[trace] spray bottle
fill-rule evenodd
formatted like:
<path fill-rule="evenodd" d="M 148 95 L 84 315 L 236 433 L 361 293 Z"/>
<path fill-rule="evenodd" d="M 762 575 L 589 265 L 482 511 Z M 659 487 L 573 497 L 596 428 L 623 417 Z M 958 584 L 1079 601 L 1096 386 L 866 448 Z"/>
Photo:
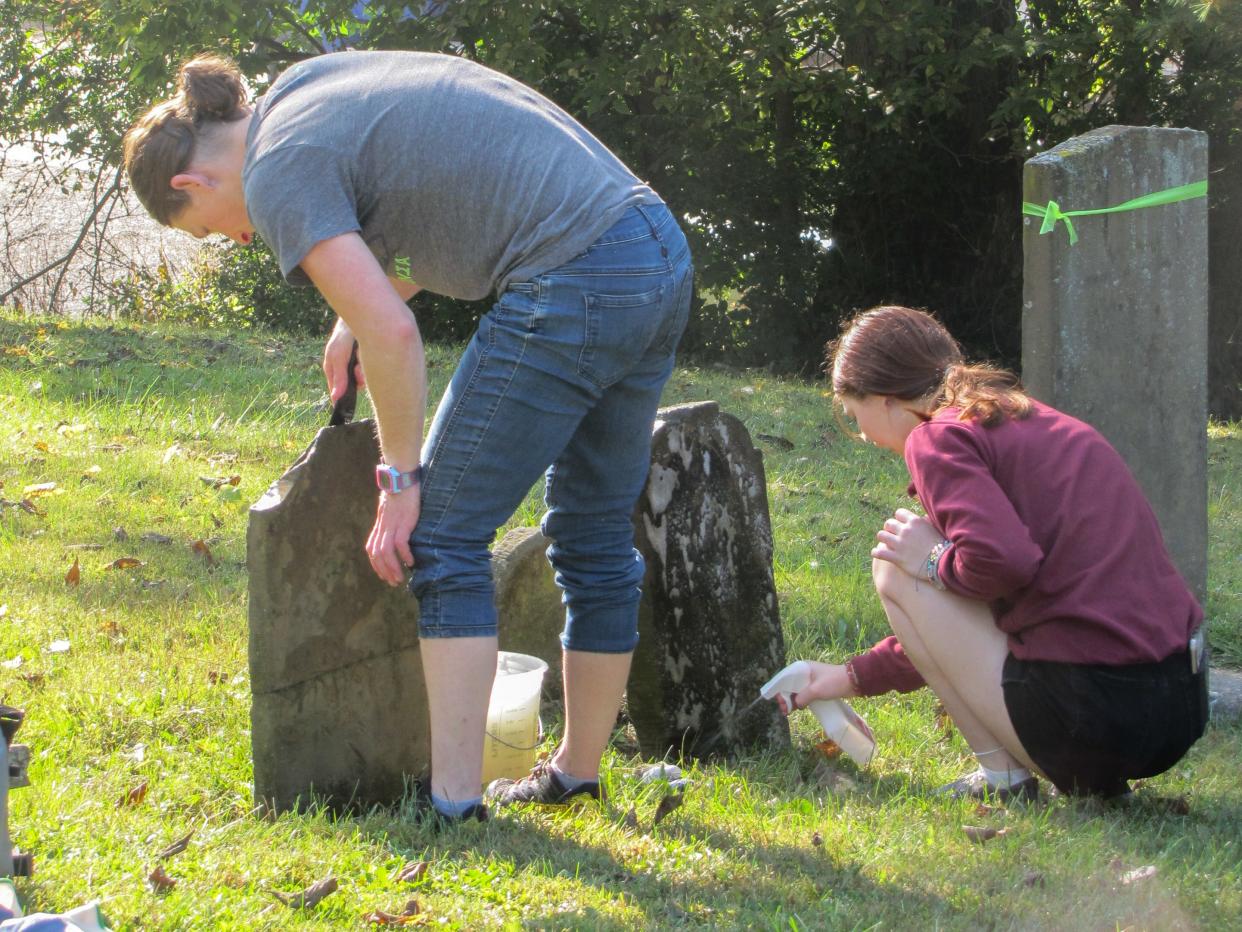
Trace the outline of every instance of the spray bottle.
<path fill-rule="evenodd" d="M 817 718 L 827 736 L 860 765 L 864 766 L 868 764 L 875 750 L 875 741 L 870 729 L 863 719 L 843 700 L 815 700 L 806 706 Z M 759 690 L 764 699 L 773 700 L 779 695 L 784 697 L 787 708 L 792 709 L 791 695 L 804 689 L 809 685 L 811 668 L 807 661 L 797 661 L 782 669 Z"/>

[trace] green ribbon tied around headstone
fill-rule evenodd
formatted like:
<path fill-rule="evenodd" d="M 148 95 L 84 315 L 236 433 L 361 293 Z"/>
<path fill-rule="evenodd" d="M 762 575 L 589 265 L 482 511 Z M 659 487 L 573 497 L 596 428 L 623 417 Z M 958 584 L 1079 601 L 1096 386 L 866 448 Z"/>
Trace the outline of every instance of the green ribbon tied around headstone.
<path fill-rule="evenodd" d="M 1111 207 L 1081 210 L 1063 211 L 1055 200 L 1050 200 L 1044 207 L 1024 201 L 1022 206 L 1023 214 L 1043 218 L 1038 234 L 1043 235 L 1052 231 L 1058 222 L 1063 222 L 1068 233 L 1070 245 L 1075 245 L 1078 239 L 1071 217 L 1124 212 L 1179 202 L 1207 196 L 1208 182 L 1204 180 L 1197 182 L 1175 187 L 1141 196 Z"/>

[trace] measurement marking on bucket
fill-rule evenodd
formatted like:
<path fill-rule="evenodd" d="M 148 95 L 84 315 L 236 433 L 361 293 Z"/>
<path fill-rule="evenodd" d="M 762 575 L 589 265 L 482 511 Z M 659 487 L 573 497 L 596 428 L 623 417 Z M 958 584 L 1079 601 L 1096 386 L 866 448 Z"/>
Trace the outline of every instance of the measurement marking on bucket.
<path fill-rule="evenodd" d="M 535 763 L 535 751 L 541 742 L 542 730 L 539 713 L 543 677 L 548 665 L 538 657 L 501 650 L 498 654 L 497 670 L 489 705 L 485 737 L 482 781 L 484 785 L 499 777 L 517 779 L 527 774 Z"/>

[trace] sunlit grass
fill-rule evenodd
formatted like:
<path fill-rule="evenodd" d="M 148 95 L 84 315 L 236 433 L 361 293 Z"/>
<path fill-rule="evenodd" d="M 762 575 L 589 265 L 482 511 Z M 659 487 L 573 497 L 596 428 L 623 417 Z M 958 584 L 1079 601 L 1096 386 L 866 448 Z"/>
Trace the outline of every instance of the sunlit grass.
<path fill-rule="evenodd" d="M 1193 928 L 1229 928 L 1242 922 L 1241 734 L 1237 726 L 1214 727 L 1183 763 L 1142 789 L 1137 807 L 1123 813 L 1060 800 L 1026 809 L 983 811 L 929 795 L 970 764 L 960 737 L 942 730 L 926 693 L 858 702 L 880 739 L 869 770 L 820 760 L 812 719 L 795 717 L 793 750 L 689 768 L 685 805 L 653 826 L 662 787 L 643 784 L 623 741 L 606 758 L 610 804 L 573 813 L 524 813 L 435 835 L 398 808 L 344 818 L 320 811 L 265 820 L 252 811 L 244 556 L 247 507 L 304 449 L 328 415 L 316 342 L 251 332 L 238 336 L 179 328 L 72 326 L 0 318 L 0 500 L 0 572 L 0 699 L 28 712 L 19 738 L 33 749 L 32 786 L 12 793 L 10 823 L 19 846 L 36 856 L 36 877 L 18 884 L 33 909 L 62 910 L 97 897 L 117 928 L 365 928 L 364 916 L 378 909 L 395 913 L 417 897 L 424 923 L 444 928 Z M 840 434 L 820 385 L 691 366 L 675 373 L 665 403 L 712 399 L 744 422 L 765 457 L 776 552 L 774 569 L 790 657 L 842 658 L 885 632 L 868 577 L 870 541 L 883 516 L 907 500 L 901 463 Z M 1209 441 L 1209 613 L 1218 657 L 1242 661 L 1242 436 L 1236 424 L 1213 424 Z M 312 910 L 293 911 L 271 896 L 333 876 L 341 888 Z M 146 881 L 158 851 L 193 829 L 188 849 L 163 863 L 177 887 L 157 895 Z M 430 349 L 432 394 L 442 389 L 456 357 L 452 347 Z M 971 844 L 962 826 L 986 825 L 1007 830 L 985 845 Z M 428 861 L 422 880 L 403 885 L 393 875 L 407 861 Z M 534 489 L 512 524 L 534 524 L 541 512 Z M 1149 864 L 1159 871 L 1144 881 L 1125 883 L 1126 872 Z M 120 801 L 145 781 L 147 794 L 133 806 Z M 1189 815 L 1160 801 L 1187 798 Z M 143 565 L 108 569 L 125 556 Z M 64 581 L 76 559 L 81 581 Z"/>

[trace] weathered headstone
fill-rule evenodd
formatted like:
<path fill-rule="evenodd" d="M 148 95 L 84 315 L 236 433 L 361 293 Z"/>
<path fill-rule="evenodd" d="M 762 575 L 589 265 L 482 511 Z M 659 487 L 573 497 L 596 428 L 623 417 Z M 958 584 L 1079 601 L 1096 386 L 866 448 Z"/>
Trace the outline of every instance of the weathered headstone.
<path fill-rule="evenodd" d="M 404 587 L 389 587 L 374 574 L 363 547 L 374 520 L 377 495 L 373 468 L 380 458 L 372 421 L 322 429 L 309 449 L 251 509 L 247 543 L 255 800 L 281 810 L 309 804 L 311 793 L 334 804 L 392 803 L 401 797 L 407 776 L 423 775 L 429 765 L 429 728 L 418 638 L 418 604 Z"/>
<path fill-rule="evenodd" d="M 543 694 L 550 699 L 559 699 L 562 694 L 561 644 L 559 636 L 564 626 L 564 609 L 561 590 L 556 584 L 546 553 L 549 542 L 538 527 L 521 527 L 509 531 L 493 548 L 492 567 L 498 620 L 500 649 L 537 656 L 549 665 L 543 681 Z"/>
<path fill-rule="evenodd" d="M 772 567 L 772 543 L 763 460 L 739 419 L 721 412 L 714 401 L 661 409 L 654 429 L 651 470 L 635 511 L 636 545 L 647 563 L 640 612 L 640 639 L 628 685 L 628 710 L 644 754 L 661 757 L 670 751 L 693 755 L 732 754 L 754 744 L 788 744 L 788 725 L 773 703 L 753 704 L 763 683 L 785 664 L 785 653 Z"/>
<path fill-rule="evenodd" d="M 1201 601 L 1206 593 L 1206 427 L 1208 288 L 1207 200 L 1199 199 L 1128 212 L 1073 219 L 1080 239 L 1072 247 L 1063 226 L 1040 236 L 1039 221 L 1028 218 L 1024 236 L 1023 380 L 1034 396 L 1097 427 L 1123 455 L 1153 505 L 1175 563 Z M 1041 207 L 1055 200 L 1062 210 L 1094 209 L 1119 204 L 1136 197 L 1203 180 L 1207 177 L 1207 135 L 1194 130 L 1111 126 L 1080 135 L 1026 162 L 1022 198 Z"/>

